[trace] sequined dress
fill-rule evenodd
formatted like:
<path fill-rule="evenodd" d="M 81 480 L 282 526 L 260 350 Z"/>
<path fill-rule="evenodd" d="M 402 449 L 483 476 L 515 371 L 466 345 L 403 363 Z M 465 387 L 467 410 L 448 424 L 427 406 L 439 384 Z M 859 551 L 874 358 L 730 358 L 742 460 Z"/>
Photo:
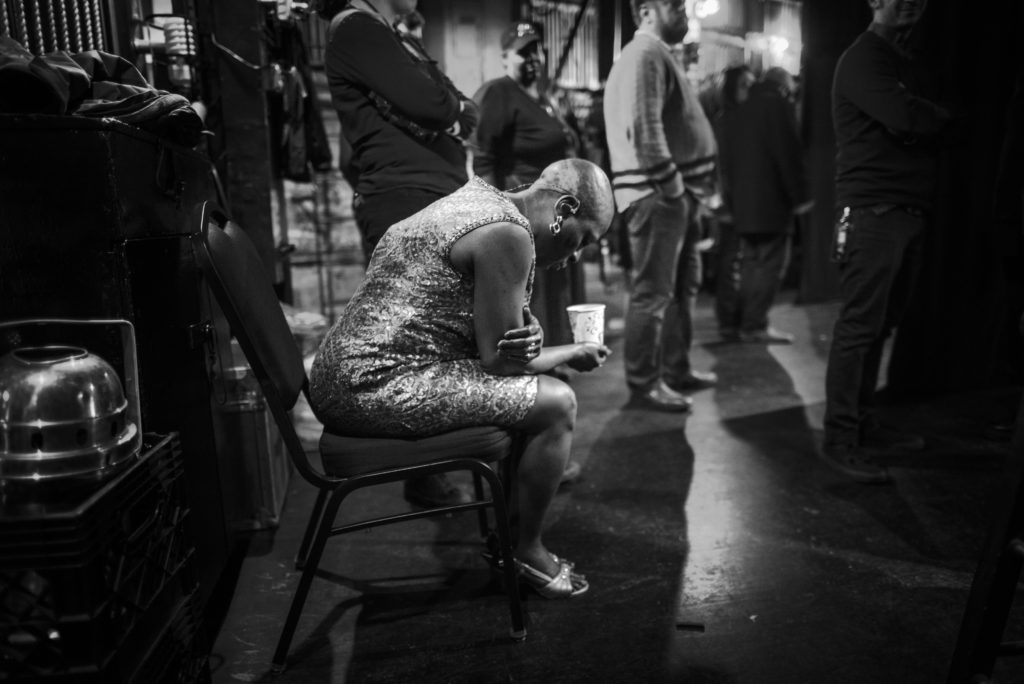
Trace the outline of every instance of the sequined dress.
<path fill-rule="evenodd" d="M 473 324 L 473 279 L 460 275 L 449 262 L 450 249 L 459 238 L 479 227 L 498 222 L 518 223 L 529 233 L 529 224 L 505 195 L 476 176 L 462 188 L 389 229 L 377 247 L 361 285 L 322 343 L 310 373 L 310 394 L 313 411 L 330 431 L 357 436 L 425 436 L 464 427 L 483 425 L 511 426 L 521 420 L 535 403 L 538 384 L 535 376 L 498 376 L 487 373 L 480 364 Z M 531 265 L 524 305 L 529 301 L 535 263 Z"/>

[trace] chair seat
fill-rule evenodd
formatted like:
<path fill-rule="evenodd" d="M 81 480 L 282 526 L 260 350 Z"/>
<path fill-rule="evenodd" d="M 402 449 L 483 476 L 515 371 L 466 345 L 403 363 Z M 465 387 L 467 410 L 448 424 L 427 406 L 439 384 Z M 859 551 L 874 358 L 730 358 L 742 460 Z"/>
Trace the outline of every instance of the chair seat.
<path fill-rule="evenodd" d="M 347 436 L 324 431 L 319 444 L 324 471 L 331 476 L 341 478 L 400 467 L 417 465 L 450 458 L 462 458 L 470 456 L 486 462 L 500 460 L 510 453 L 512 442 L 512 431 L 495 426 L 481 426 L 461 429 L 427 437 L 404 439 Z"/>

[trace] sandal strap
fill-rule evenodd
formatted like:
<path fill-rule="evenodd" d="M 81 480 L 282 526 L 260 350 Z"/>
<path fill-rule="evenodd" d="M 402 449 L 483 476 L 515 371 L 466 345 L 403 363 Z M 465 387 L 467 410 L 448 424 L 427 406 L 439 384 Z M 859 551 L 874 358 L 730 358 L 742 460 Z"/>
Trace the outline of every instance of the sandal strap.
<path fill-rule="evenodd" d="M 573 572 L 571 566 L 564 562 L 560 563 L 559 571 L 555 576 L 551 576 L 527 564 L 517 560 L 516 564 L 521 574 L 531 586 L 542 596 L 546 598 L 558 598 L 576 596 L 586 592 L 590 586 L 584 577 Z"/>

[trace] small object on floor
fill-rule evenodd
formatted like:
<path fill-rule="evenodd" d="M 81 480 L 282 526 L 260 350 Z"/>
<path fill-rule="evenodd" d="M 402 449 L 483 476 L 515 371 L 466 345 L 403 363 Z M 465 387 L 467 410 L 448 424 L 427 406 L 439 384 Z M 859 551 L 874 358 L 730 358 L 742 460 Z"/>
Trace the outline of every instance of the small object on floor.
<path fill-rule="evenodd" d="M 859 482 L 867 484 L 878 484 L 888 482 L 889 476 L 888 469 L 876 463 L 863 447 L 845 444 L 825 445 L 818 453 L 819 457 L 827 464 L 835 470 Z"/>
<path fill-rule="evenodd" d="M 705 632 L 705 626 L 703 623 L 689 622 L 677 622 L 676 629 L 682 631 L 692 631 L 701 633 Z"/>
<path fill-rule="evenodd" d="M 923 437 L 917 434 L 905 432 L 900 430 L 882 425 L 877 425 L 864 431 L 861 441 L 862 445 L 869 449 L 892 451 L 922 451 L 925 447 L 925 441 Z"/>
<path fill-rule="evenodd" d="M 659 380 L 655 386 L 646 392 L 640 391 L 634 392 L 632 398 L 634 403 L 644 408 L 660 411 L 681 413 L 690 411 L 692 407 L 692 399 L 685 395 L 672 389 L 663 380 Z"/>
<path fill-rule="evenodd" d="M 468 503 L 472 501 L 472 497 L 459 487 L 450 481 L 446 474 L 442 473 L 408 480 L 404 482 L 404 496 L 410 503 L 426 508 L 431 508 Z"/>
<path fill-rule="evenodd" d="M 669 383 L 670 387 L 677 392 L 696 391 L 709 388 L 715 386 L 718 381 L 718 377 L 716 373 L 710 371 L 704 372 L 695 370 L 691 370 L 688 375 L 681 380 Z"/>
<path fill-rule="evenodd" d="M 791 344 L 795 339 L 795 335 L 769 327 L 762 330 L 748 331 L 743 331 L 739 332 L 739 337 L 742 342 L 749 343 L 772 344 Z"/>
<path fill-rule="evenodd" d="M 576 481 L 579 477 L 582 471 L 581 465 L 576 461 L 570 460 L 566 465 L 560 480 L 560 486 L 570 484 Z"/>
<path fill-rule="evenodd" d="M 572 571 L 572 564 L 562 561 L 559 565 L 559 571 L 557 575 L 551 576 L 521 561 L 516 560 L 516 566 L 520 576 L 528 586 L 541 596 L 549 599 L 570 598 L 585 594 L 589 588 L 589 584 L 583 576 Z"/>

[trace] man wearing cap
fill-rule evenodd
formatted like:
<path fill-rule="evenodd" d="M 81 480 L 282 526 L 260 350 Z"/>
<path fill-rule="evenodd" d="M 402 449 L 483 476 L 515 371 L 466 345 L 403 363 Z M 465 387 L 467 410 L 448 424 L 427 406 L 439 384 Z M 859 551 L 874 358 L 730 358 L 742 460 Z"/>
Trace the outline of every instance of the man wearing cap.
<path fill-rule="evenodd" d="M 696 247 L 700 228 L 694 217 L 699 193 L 713 183 L 716 166 L 716 146 L 713 130 L 673 48 L 682 42 L 688 27 L 684 0 L 631 0 L 631 7 L 638 30 L 611 69 L 605 90 L 604 111 L 616 204 L 627 225 L 634 268 L 626 322 L 624 360 L 627 381 L 636 404 L 656 410 L 683 412 L 690 410 L 691 399 L 683 392 L 712 385 L 718 380 L 713 373 L 698 372 L 690 366 L 689 349 L 692 338 L 692 311 L 700 279 L 700 262 Z"/>
<path fill-rule="evenodd" d="M 574 155 L 574 142 L 571 130 L 541 87 L 545 63 L 539 33 L 531 23 L 520 22 L 513 25 L 504 33 L 501 41 L 503 64 L 505 75 L 484 83 L 473 97 L 480 107 L 478 125 L 472 139 L 475 172 L 496 187 L 506 189 L 534 180 L 548 164 Z"/>

